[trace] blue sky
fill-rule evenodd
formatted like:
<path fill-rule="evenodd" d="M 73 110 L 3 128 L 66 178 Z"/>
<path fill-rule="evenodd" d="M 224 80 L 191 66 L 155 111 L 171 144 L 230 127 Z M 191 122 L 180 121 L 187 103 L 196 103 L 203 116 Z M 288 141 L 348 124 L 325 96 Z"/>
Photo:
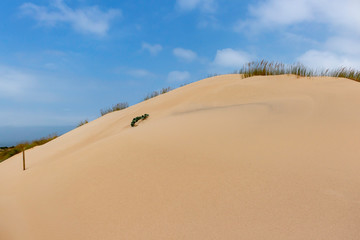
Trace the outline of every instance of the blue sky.
<path fill-rule="evenodd" d="M 168 86 L 174 87 L 204 78 L 212 73 L 230 73 L 240 68 L 245 63 L 253 60 L 264 59 L 291 63 L 300 62 L 313 68 L 331 68 L 343 66 L 360 69 L 360 2 L 356 0 L 292 0 L 231 1 L 227 0 L 175 0 L 171 1 L 155 0 L 124 1 L 112 0 L 2 0 L 0 6 L 0 144 L 7 142 L 16 128 L 22 129 L 40 127 L 54 130 L 74 127 L 82 120 L 92 120 L 100 116 L 99 110 L 124 101 L 135 104 L 142 100 L 147 93 Z"/>

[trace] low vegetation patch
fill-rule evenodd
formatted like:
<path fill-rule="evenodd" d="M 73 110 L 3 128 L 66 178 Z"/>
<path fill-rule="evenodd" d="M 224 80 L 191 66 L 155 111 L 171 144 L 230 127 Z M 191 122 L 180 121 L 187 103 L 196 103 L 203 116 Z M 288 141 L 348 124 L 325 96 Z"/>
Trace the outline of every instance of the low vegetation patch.
<path fill-rule="evenodd" d="M 215 77 L 220 75 L 222 74 L 213 73 L 212 74 L 208 74 L 207 77 L 208 78 Z"/>
<path fill-rule="evenodd" d="M 149 117 L 149 114 L 145 114 L 141 116 L 138 116 L 134 118 L 133 119 L 131 123 L 131 127 L 134 127 L 137 122 L 141 120 L 144 120 Z"/>
<path fill-rule="evenodd" d="M 9 147 L 1 147 L 0 150 L 0 162 L 1 162 L 23 151 L 24 150 L 30 149 L 36 146 L 42 145 L 58 137 L 58 135 L 57 134 L 53 134 L 43 138 L 29 142 L 24 142 L 19 144 L 15 146 Z"/>
<path fill-rule="evenodd" d="M 164 94 L 172 90 L 171 87 L 166 87 L 168 88 L 163 88 L 159 91 L 154 91 L 146 96 L 143 100 L 145 101 L 149 99 L 153 98 L 159 95 Z"/>
<path fill-rule="evenodd" d="M 279 75 L 288 74 L 293 74 L 298 76 L 309 77 L 323 76 L 336 77 L 346 78 L 360 82 L 360 71 L 349 68 L 342 67 L 332 70 L 328 69 L 322 70 L 316 70 L 310 69 L 301 64 L 294 64 L 290 65 L 276 62 L 271 62 L 264 60 L 258 61 L 248 63 L 243 66 L 240 70 L 235 72 L 236 73 L 242 74 L 244 78 L 255 76 Z"/>
<path fill-rule="evenodd" d="M 88 122 L 87 118 L 86 120 L 80 122 L 77 126 L 78 127 L 79 127 L 88 123 Z"/>
<path fill-rule="evenodd" d="M 103 109 L 100 110 L 101 116 L 103 116 L 111 112 L 118 111 L 126 108 L 130 105 L 126 102 L 121 102 L 123 103 L 118 103 L 109 108 Z"/>

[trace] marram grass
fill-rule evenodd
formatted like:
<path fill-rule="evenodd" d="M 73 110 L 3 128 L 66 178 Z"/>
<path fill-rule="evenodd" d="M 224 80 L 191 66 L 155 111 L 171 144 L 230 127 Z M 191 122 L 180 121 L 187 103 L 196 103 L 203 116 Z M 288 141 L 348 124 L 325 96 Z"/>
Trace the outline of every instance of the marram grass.
<path fill-rule="evenodd" d="M 164 94 L 172 90 L 172 88 L 170 87 L 166 87 L 168 88 L 163 88 L 159 91 L 153 91 L 153 92 L 149 94 L 144 97 L 143 101 L 145 101 L 160 95 L 163 94 Z"/>
<path fill-rule="evenodd" d="M 122 110 L 127 108 L 128 106 L 129 108 L 129 104 L 126 102 L 120 102 L 122 103 L 118 103 L 114 105 L 110 108 L 102 109 L 100 111 L 101 116 L 103 116 L 111 112 Z"/>
<path fill-rule="evenodd" d="M 89 122 L 86 118 L 86 120 L 80 122 L 77 126 L 78 127 L 79 127 L 88 123 Z"/>
<path fill-rule="evenodd" d="M 328 69 L 319 71 L 320 70 L 315 70 L 308 68 L 303 65 L 299 63 L 290 65 L 276 62 L 271 62 L 265 60 L 250 62 L 244 65 L 239 71 L 234 72 L 240 74 L 245 78 L 256 76 L 281 75 L 287 74 L 291 74 L 304 77 L 312 77 L 323 76 L 334 77 L 345 78 L 353 80 L 360 82 L 360 71 L 350 68 L 342 67 L 332 70 Z"/>
<path fill-rule="evenodd" d="M 57 134 L 53 134 L 46 137 L 37 140 L 35 140 L 29 143 L 30 142 L 24 142 L 12 147 L 1 147 L 0 150 L 0 162 L 1 162 L 25 150 L 33 148 L 33 147 L 42 145 L 58 137 L 58 135 Z"/>

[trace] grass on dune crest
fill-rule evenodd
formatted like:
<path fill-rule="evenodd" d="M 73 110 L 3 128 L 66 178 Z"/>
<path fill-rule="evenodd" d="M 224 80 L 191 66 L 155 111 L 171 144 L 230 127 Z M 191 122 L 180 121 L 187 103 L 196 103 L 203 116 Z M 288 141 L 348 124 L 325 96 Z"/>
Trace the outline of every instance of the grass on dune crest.
<path fill-rule="evenodd" d="M 165 93 L 170 92 L 172 90 L 171 87 L 166 87 L 168 88 L 163 88 L 159 91 L 154 91 L 151 93 L 150 93 L 144 97 L 143 101 L 150 100 L 148 99 L 153 98 Z"/>
<path fill-rule="evenodd" d="M 129 108 L 129 104 L 126 102 L 120 102 L 122 103 L 118 103 L 114 105 L 110 108 L 102 109 L 100 110 L 101 116 L 103 116 L 111 112 L 122 110 L 127 108 L 128 106 Z M 85 124 L 88 122 L 83 123 Z M 79 125 L 81 126 L 80 123 Z"/>
<path fill-rule="evenodd" d="M 172 88 L 170 87 L 166 87 L 168 88 L 163 88 L 159 91 L 154 91 L 151 93 L 145 96 L 143 100 L 144 101 L 148 100 L 162 94 L 164 94 L 172 90 Z"/>
<path fill-rule="evenodd" d="M 360 82 L 360 71 L 351 68 L 341 67 L 333 70 L 327 69 L 321 71 L 317 70 L 310 69 L 299 63 L 290 65 L 277 62 L 272 62 L 264 60 L 259 61 L 250 62 L 244 65 L 239 71 L 235 71 L 235 73 L 242 74 L 244 78 L 255 76 L 281 75 L 288 74 L 293 74 L 298 76 L 307 77 L 325 76 L 334 77 L 345 78 L 353 80 Z"/>
<path fill-rule="evenodd" d="M 24 150 L 30 149 L 34 147 L 42 145 L 58 137 L 58 135 L 57 134 L 53 134 L 46 137 L 32 141 L 33 142 L 24 142 L 12 147 L 1 147 L 0 150 L 0 162 L 1 162 L 23 151 Z"/>
<path fill-rule="evenodd" d="M 79 127 L 88 123 L 89 122 L 86 118 L 86 120 L 80 122 L 77 126 L 78 127 Z"/>

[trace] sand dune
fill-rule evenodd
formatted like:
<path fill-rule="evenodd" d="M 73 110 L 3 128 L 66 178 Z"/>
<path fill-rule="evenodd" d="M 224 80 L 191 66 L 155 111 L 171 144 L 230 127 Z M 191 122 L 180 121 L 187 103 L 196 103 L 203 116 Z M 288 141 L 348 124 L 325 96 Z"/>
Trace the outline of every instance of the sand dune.
<path fill-rule="evenodd" d="M 129 239 L 234 239 L 360 239 L 360 83 L 346 79 L 324 78 L 301 78 L 294 76 L 272 76 L 241 79 L 240 75 L 224 75 L 203 80 L 172 91 L 118 112 L 109 114 L 70 132 L 45 145 L 27 151 L 27 171 L 22 171 L 21 155 L 15 156 L 0 164 L 0 240 Z M 151 116 L 134 128 L 130 127 L 131 118 L 147 113 Z"/>

